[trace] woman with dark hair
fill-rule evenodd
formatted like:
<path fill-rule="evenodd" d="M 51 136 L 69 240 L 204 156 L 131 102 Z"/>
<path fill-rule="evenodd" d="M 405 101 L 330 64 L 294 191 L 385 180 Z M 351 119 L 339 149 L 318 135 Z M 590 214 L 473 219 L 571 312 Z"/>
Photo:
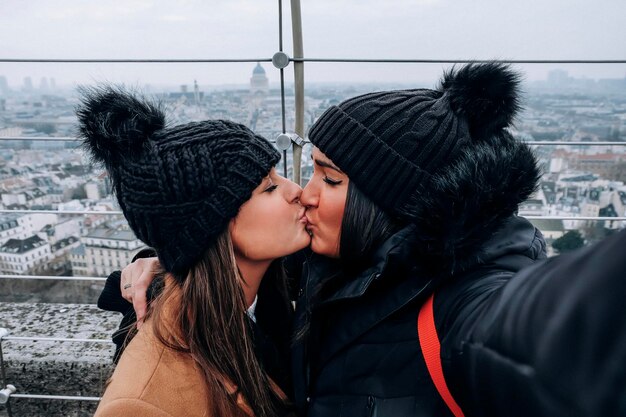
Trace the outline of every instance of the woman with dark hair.
<path fill-rule="evenodd" d="M 115 194 L 129 225 L 139 239 L 155 249 L 161 266 L 161 289 L 152 304 L 146 322 L 125 349 L 96 412 L 96 416 L 238 416 L 249 415 L 269 417 L 288 413 L 286 393 L 290 388 L 281 374 L 268 375 L 270 366 L 257 357 L 255 350 L 263 341 L 254 326 L 257 293 L 264 277 L 273 285 L 285 287 L 277 259 L 306 247 L 311 239 L 305 228 L 304 209 L 299 203 L 300 187 L 276 174 L 274 167 L 281 157 L 271 144 L 242 125 L 225 120 L 211 120 L 166 127 L 164 114 L 158 106 L 121 89 L 104 87 L 83 91 L 82 102 L 77 110 L 80 132 L 87 150 L 96 162 L 104 164 L 112 181 Z M 292 308 L 283 294 L 277 307 L 289 315 Z"/>
<path fill-rule="evenodd" d="M 626 292 L 626 232 L 622 232 L 598 245 L 545 261 L 545 243 L 540 232 L 515 211 L 536 189 L 540 174 L 530 147 L 515 140 L 508 130 L 518 110 L 519 76 L 504 64 L 471 64 L 446 73 L 439 88 L 377 92 L 349 99 L 327 110 L 313 125 L 308 136 L 313 144 L 314 174 L 302 193 L 313 254 L 304 261 L 296 298 L 296 336 L 292 354 L 295 401 L 302 415 L 313 417 L 348 416 L 609 416 L 626 415 L 626 303 L 622 302 Z M 133 280 L 142 275 L 142 269 L 129 266 L 125 274 Z"/>
<path fill-rule="evenodd" d="M 540 174 L 531 150 L 507 131 L 518 109 L 518 75 L 502 64 L 471 64 L 445 74 L 439 89 L 377 92 L 353 98 L 327 110 L 312 127 L 308 137 L 314 145 L 315 173 L 302 195 L 312 236 L 311 248 L 316 254 L 341 260 L 338 266 L 314 256 L 305 266 L 297 309 L 297 328 L 301 329 L 294 351 L 294 382 L 297 405 L 309 416 L 440 416 L 451 415 L 552 416 L 626 415 L 626 338 L 626 310 L 621 300 L 626 293 L 625 231 L 597 246 L 545 262 L 545 243 L 538 230 L 514 213 L 536 188 Z"/>

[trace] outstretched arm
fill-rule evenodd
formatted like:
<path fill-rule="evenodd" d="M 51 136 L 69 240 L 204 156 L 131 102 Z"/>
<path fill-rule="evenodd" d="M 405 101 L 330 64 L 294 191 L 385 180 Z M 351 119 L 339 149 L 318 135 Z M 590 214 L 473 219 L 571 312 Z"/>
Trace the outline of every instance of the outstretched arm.
<path fill-rule="evenodd" d="M 542 416 L 626 416 L 626 230 L 594 246 L 547 260 L 522 270 L 497 288 L 487 288 L 471 307 L 461 309 L 442 342 L 445 375 L 451 375 L 451 383 L 473 415 Z"/>

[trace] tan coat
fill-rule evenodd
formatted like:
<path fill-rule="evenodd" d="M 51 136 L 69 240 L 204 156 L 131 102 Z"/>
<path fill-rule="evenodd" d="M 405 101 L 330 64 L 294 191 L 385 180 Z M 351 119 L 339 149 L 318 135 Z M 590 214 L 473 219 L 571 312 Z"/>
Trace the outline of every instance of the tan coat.
<path fill-rule="evenodd" d="M 156 338 L 152 330 L 152 323 L 147 321 L 126 348 L 113 374 L 96 412 L 95 417 L 212 417 L 208 410 L 209 402 L 207 390 L 201 373 L 189 355 L 173 351 L 163 346 Z M 242 411 L 235 416 L 252 416 L 251 412 L 240 395 L 238 402 Z"/>

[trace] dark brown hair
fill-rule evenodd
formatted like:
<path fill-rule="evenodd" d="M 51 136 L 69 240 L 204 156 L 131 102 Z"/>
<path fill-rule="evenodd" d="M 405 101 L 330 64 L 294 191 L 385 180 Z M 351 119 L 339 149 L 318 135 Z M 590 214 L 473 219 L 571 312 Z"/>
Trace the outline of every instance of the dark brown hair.
<path fill-rule="evenodd" d="M 236 264 L 232 242 L 227 229 L 206 252 L 203 258 L 184 276 L 167 275 L 164 289 L 151 306 L 152 323 L 156 336 L 166 347 L 191 355 L 203 375 L 206 382 L 212 414 L 218 417 L 225 417 L 238 414 L 237 393 L 241 394 L 256 417 L 267 417 L 275 415 L 275 409 L 279 399 L 268 376 L 263 370 L 255 354 L 242 284 L 243 280 Z M 233 384 L 238 390 L 233 394 L 227 384 Z"/>

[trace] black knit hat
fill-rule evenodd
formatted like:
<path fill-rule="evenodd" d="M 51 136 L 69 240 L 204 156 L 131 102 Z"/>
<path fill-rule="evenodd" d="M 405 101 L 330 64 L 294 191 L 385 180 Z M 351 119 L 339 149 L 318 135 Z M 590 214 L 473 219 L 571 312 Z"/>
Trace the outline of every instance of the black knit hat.
<path fill-rule="evenodd" d="M 220 233 L 226 230 L 229 221 L 236 216 L 241 205 L 249 199 L 252 192 L 280 159 L 280 153 L 266 140 L 240 124 L 223 120 L 211 120 L 167 127 L 164 114 L 159 106 L 122 89 L 107 86 L 101 88 L 83 89 L 81 103 L 77 109 L 80 136 L 84 139 L 84 145 L 95 161 L 103 163 L 109 172 L 118 201 L 131 228 L 139 239 L 156 250 L 162 266 L 168 271 L 183 274 L 198 261 Z"/>
<path fill-rule="evenodd" d="M 411 201 L 435 171 L 442 169 L 456 157 L 461 149 L 479 141 L 488 139 L 510 125 L 518 109 L 517 89 L 520 77 L 507 66 L 499 63 L 471 64 L 445 74 L 438 90 L 419 89 L 377 92 L 354 97 L 328 109 L 312 126 L 309 133 L 310 141 L 342 169 L 363 193 L 384 209 L 396 214 L 406 213 Z"/>

